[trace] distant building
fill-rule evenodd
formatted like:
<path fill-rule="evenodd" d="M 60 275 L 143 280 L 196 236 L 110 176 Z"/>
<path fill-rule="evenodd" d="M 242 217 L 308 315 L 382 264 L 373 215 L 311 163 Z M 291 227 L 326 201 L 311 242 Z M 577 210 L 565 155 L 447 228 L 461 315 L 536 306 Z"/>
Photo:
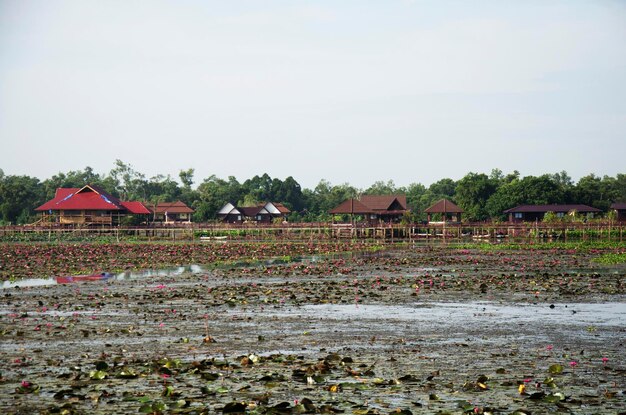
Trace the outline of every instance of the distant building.
<path fill-rule="evenodd" d="M 349 215 L 353 218 L 356 215 L 364 217 L 365 221 L 369 223 L 384 222 L 388 223 L 399 222 L 406 213 L 411 212 L 407 207 L 405 195 L 363 195 L 358 199 L 348 199 L 333 209 L 328 212 L 333 215 Z"/>
<path fill-rule="evenodd" d="M 177 201 L 175 202 L 163 202 L 153 205 L 147 204 L 148 207 L 152 215 L 151 220 L 155 222 L 172 223 L 191 222 L 192 216 L 194 210 L 181 201 Z"/>
<path fill-rule="evenodd" d="M 626 221 L 626 202 L 623 202 L 619 203 L 614 203 L 611 205 L 611 209 L 613 209 L 617 214 L 617 220 L 620 221 Z"/>
<path fill-rule="evenodd" d="M 147 215 L 151 213 L 142 202 L 130 201 L 121 201 L 96 185 L 87 185 L 81 188 L 58 188 L 53 199 L 36 208 L 36 211 L 41 212 L 43 220 L 63 224 L 80 224 L 117 225 L 123 217 L 131 215 Z"/>
<path fill-rule="evenodd" d="M 228 202 L 218 211 L 217 215 L 220 220 L 226 223 L 235 223 L 252 222 L 269 224 L 278 218 L 286 220 L 287 215 L 292 212 L 281 203 L 275 202 L 265 202 L 252 207 L 237 207 L 235 204 Z"/>
<path fill-rule="evenodd" d="M 579 214 L 584 214 L 589 218 L 593 218 L 594 215 L 603 211 L 586 205 L 578 204 L 564 204 L 562 205 L 556 204 L 550 205 L 521 205 L 504 211 L 503 213 L 508 214 L 510 222 L 542 221 L 547 212 L 551 212 L 555 213 L 557 217 L 563 217 L 571 213 L 575 212 Z"/>
<path fill-rule="evenodd" d="M 464 212 L 462 209 L 452 202 L 446 199 L 442 199 L 437 202 L 425 210 L 424 212 L 427 213 L 427 220 L 429 223 L 434 222 L 431 220 L 434 214 L 440 215 L 441 219 L 441 222 L 452 222 L 457 223 L 461 222 L 461 217 Z"/>

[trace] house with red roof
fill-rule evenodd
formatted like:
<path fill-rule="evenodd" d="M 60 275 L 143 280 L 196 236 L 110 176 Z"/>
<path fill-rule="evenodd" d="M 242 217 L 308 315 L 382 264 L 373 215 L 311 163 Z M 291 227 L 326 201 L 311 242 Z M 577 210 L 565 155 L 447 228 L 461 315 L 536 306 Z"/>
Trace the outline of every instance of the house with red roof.
<path fill-rule="evenodd" d="M 131 215 L 147 215 L 151 213 L 143 203 L 134 201 L 122 201 L 97 186 L 89 184 L 81 188 L 58 188 L 53 199 L 34 209 L 41 213 L 45 221 L 56 222 L 62 224 L 83 224 L 116 225 L 120 223 L 121 218 Z"/>
<path fill-rule="evenodd" d="M 405 195 L 363 195 L 357 199 L 348 199 L 328 212 L 332 215 L 350 215 L 352 221 L 355 215 L 363 217 L 366 222 L 371 223 L 384 222 L 388 223 L 399 222 L 402 218 L 404 214 L 410 212 L 407 206 Z"/>
<path fill-rule="evenodd" d="M 191 223 L 192 215 L 195 211 L 183 202 L 181 201 L 177 201 L 175 202 L 165 202 L 154 204 L 155 205 L 146 204 L 151 213 L 151 218 L 154 222 L 173 223 L 178 223 L 182 222 Z"/>
<path fill-rule="evenodd" d="M 281 203 L 275 202 L 269 202 L 261 203 L 255 206 L 249 207 L 238 207 L 234 204 L 229 202 L 224 205 L 217 213 L 218 218 L 222 221 L 228 223 L 235 223 L 252 222 L 268 224 L 273 222 L 277 218 L 284 220 L 291 211 Z"/>

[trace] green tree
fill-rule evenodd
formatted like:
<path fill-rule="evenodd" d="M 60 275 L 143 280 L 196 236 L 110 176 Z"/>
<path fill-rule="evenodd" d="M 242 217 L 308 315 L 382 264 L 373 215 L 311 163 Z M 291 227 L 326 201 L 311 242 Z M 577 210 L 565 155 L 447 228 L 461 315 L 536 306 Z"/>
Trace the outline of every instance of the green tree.
<path fill-rule="evenodd" d="M 215 219 L 220 208 L 224 205 L 229 202 L 236 204 L 243 198 L 243 190 L 241 185 L 234 176 L 229 176 L 228 181 L 221 179 L 214 175 L 212 175 L 200 184 L 198 188 L 198 199 L 194 202 L 192 207 L 197 211 L 194 214 L 194 220 L 199 221 L 203 221 Z"/>
<path fill-rule="evenodd" d="M 614 178 L 607 176 L 601 178 L 591 174 L 581 178 L 575 186 L 574 192 L 576 196 L 576 200 L 580 203 L 595 207 L 604 211 L 608 211 L 611 203 L 619 199 L 621 193 L 619 187 L 619 182 Z"/>
<path fill-rule="evenodd" d="M 430 185 L 429 189 L 428 189 L 431 194 L 451 199 L 454 199 L 456 187 L 456 182 L 449 178 L 444 178 Z"/>
<path fill-rule="evenodd" d="M 116 185 L 114 194 L 124 200 L 147 200 L 149 197 L 147 182 L 144 174 L 138 172 L 129 164 L 118 159 L 115 162 L 115 167 L 110 171 L 109 176 Z"/>
<path fill-rule="evenodd" d="M 484 174 L 469 173 L 458 181 L 455 191 L 455 198 L 460 207 L 465 211 L 464 216 L 471 221 L 480 221 L 485 220 L 490 216 L 486 208 L 486 204 L 489 199 L 497 189 L 497 182 Z"/>
<path fill-rule="evenodd" d="M 3 172 L 0 176 L 0 222 L 15 224 L 24 224 L 34 221 L 34 209 L 45 202 L 40 184 L 39 179 L 28 176 L 5 176 Z"/>
<path fill-rule="evenodd" d="M 396 194 L 399 189 L 397 189 L 393 180 L 388 180 L 387 182 L 381 181 L 377 181 L 364 191 L 363 194 L 370 195 L 389 195 Z"/>
<path fill-rule="evenodd" d="M 186 170 L 181 170 L 179 173 L 179 177 L 185 189 L 189 189 L 190 190 L 193 183 L 193 178 L 195 170 L 192 168 L 190 168 Z"/>
<path fill-rule="evenodd" d="M 538 177 L 532 176 L 527 176 L 520 180 L 514 180 L 509 183 L 501 185 L 496 191 L 488 200 L 485 207 L 490 217 L 504 220 L 507 216 L 503 214 L 504 210 L 520 205 L 527 204 L 543 205 L 548 204 L 560 204 L 566 202 L 565 196 L 565 192 L 560 185 L 553 180 L 549 175 L 543 175 Z"/>

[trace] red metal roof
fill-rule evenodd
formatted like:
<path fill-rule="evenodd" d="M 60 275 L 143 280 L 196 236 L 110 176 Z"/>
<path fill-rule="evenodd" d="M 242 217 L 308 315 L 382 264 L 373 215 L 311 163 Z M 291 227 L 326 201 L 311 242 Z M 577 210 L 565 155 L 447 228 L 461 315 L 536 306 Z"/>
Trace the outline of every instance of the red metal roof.
<path fill-rule="evenodd" d="M 135 201 L 132 201 L 128 202 L 121 202 L 122 206 L 127 209 L 130 213 L 135 214 L 151 214 L 150 210 L 141 202 Z"/>
<path fill-rule="evenodd" d="M 561 213 L 561 212 L 565 213 L 573 211 L 584 213 L 597 212 L 601 212 L 601 210 L 586 205 L 578 204 L 565 204 L 561 205 L 557 204 L 550 205 L 521 205 L 504 211 L 504 213 L 515 213 L 519 212 L 526 213 L 544 213 L 548 212 Z"/>
<path fill-rule="evenodd" d="M 617 203 L 613 203 L 611 206 L 612 209 L 619 210 L 626 210 L 626 202 L 619 202 Z"/>
<path fill-rule="evenodd" d="M 91 211 L 95 210 L 116 211 L 127 211 L 134 214 L 148 214 L 151 212 L 140 202 L 123 202 L 116 198 L 97 186 L 89 185 L 80 188 L 57 188 L 54 198 L 35 209 L 37 211 L 51 211 L 84 210 Z"/>
<path fill-rule="evenodd" d="M 446 199 L 442 199 L 428 208 L 423 212 L 427 213 L 463 213 L 464 211 L 454 203 Z"/>
<path fill-rule="evenodd" d="M 80 189 L 70 188 L 58 188 L 54 198 L 34 210 L 38 211 L 55 210 L 110 210 L 117 211 L 125 209 L 117 198 L 107 193 L 103 189 L 88 185 Z"/>

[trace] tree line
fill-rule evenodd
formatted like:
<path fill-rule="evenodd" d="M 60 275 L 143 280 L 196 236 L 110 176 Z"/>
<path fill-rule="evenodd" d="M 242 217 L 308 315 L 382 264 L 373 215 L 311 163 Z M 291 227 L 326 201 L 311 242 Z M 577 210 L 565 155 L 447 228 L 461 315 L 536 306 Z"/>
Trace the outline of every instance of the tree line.
<path fill-rule="evenodd" d="M 331 219 L 328 211 L 347 199 L 361 195 L 406 194 L 408 207 L 412 210 L 411 220 L 425 220 L 424 210 L 442 197 L 451 200 L 465 210 L 464 218 L 470 221 L 481 221 L 491 219 L 505 220 L 503 211 L 521 204 L 585 204 L 606 211 L 613 202 L 626 200 L 626 174 L 600 177 L 592 174 L 583 177 L 575 183 L 565 170 L 558 173 L 521 177 L 518 171 L 506 174 L 496 168 L 490 174 L 470 172 L 458 181 L 448 178 L 443 178 L 427 187 L 419 183 L 413 183 L 407 186 L 396 186 L 393 181 L 377 181 L 366 189 L 359 189 L 347 183 L 334 185 L 323 178 L 313 189 L 303 189 L 291 175 L 283 180 L 270 177 L 267 173 L 255 176 L 242 182 L 231 176 L 225 179 L 212 175 L 195 186 L 194 169 L 181 170 L 177 181 L 169 175 L 159 175 L 148 178 L 131 165 L 118 159 L 108 174 L 98 174 L 89 167 L 79 170 L 60 173 L 42 181 L 35 177 L 7 175 L 0 169 L 0 224 L 26 224 L 36 221 L 35 208 L 54 197 L 56 189 L 60 187 L 81 187 L 87 184 L 97 185 L 122 200 L 138 200 L 153 204 L 161 202 L 181 200 L 195 209 L 194 221 L 203 222 L 215 219 L 218 210 L 228 201 L 243 207 L 266 201 L 281 202 L 291 210 L 290 221 L 317 222 Z"/>

